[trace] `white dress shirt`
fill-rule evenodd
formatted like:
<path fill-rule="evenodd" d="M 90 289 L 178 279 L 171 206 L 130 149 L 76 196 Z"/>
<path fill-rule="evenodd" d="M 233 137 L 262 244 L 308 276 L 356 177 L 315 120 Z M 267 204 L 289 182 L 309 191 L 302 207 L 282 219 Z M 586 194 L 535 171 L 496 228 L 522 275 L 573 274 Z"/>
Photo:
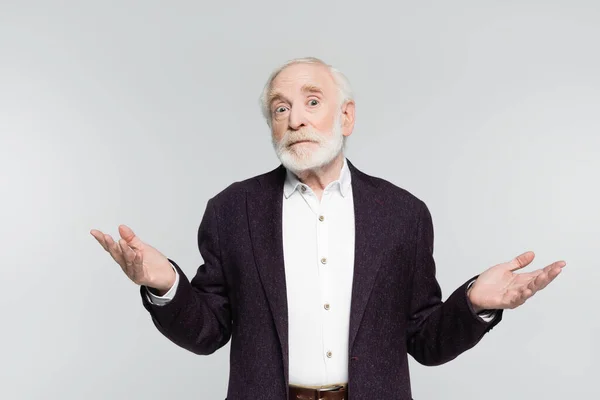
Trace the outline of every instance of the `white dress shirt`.
<path fill-rule="evenodd" d="M 283 246 L 288 308 L 289 359 L 289 383 L 294 385 L 315 386 L 343 383 L 348 382 L 348 344 L 351 296 L 354 262 L 354 210 L 350 171 L 345 159 L 338 179 L 327 185 L 320 201 L 309 186 L 299 181 L 293 173 L 287 171 L 284 185 L 282 219 Z M 147 291 L 149 301 L 158 305 L 164 305 L 174 297 L 179 281 L 177 274 L 175 285 L 162 297 Z M 487 321 L 493 320 L 493 315 L 481 317 Z"/>
<path fill-rule="evenodd" d="M 354 259 L 354 213 L 350 171 L 345 159 L 338 179 L 328 184 L 324 189 L 320 201 L 310 187 L 299 181 L 293 173 L 287 172 L 284 188 L 283 209 L 283 242 L 288 310 L 289 352 L 289 384 L 316 386 L 347 382 L 349 325 Z"/>

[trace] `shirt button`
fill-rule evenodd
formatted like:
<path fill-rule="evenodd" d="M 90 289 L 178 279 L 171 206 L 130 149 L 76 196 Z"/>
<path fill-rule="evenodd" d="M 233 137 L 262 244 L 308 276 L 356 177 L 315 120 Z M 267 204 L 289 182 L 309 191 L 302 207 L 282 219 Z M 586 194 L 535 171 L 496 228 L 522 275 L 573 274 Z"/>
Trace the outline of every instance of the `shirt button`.
<path fill-rule="evenodd" d="M 324 309 L 326 310 L 330 310 L 330 304 L 326 303 L 324 305 Z"/>
<path fill-rule="evenodd" d="M 332 353 L 331 351 L 327 351 L 326 355 L 328 359 L 329 358 L 332 358 Z"/>
<path fill-rule="evenodd" d="M 321 222 L 325 220 L 323 219 L 325 219 L 323 215 L 320 215 L 319 217 L 319 221 L 321 221 Z"/>
<path fill-rule="evenodd" d="M 301 191 L 304 192 L 306 191 L 306 187 L 305 186 L 301 186 Z"/>
<path fill-rule="evenodd" d="M 327 258 L 324 257 L 320 260 L 322 264 L 326 264 L 327 262 Z"/>

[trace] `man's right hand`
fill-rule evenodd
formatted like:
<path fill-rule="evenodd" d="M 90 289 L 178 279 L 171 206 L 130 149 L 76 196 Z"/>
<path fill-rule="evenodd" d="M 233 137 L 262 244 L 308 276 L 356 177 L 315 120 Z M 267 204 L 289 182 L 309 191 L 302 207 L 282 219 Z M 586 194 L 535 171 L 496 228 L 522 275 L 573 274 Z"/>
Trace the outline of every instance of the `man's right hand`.
<path fill-rule="evenodd" d="M 119 225 L 119 233 L 122 238 L 115 242 L 110 235 L 102 233 L 102 232 L 93 228 L 90 232 L 94 237 L 121 267 L 124 272 L 134 283 L 156 289 L 158 295 L 162 296 L 174 285 L 176 278 L 176 274 L 167 257 L 151 246 L 141 241 L 130 228 L 124 225 Z"/>

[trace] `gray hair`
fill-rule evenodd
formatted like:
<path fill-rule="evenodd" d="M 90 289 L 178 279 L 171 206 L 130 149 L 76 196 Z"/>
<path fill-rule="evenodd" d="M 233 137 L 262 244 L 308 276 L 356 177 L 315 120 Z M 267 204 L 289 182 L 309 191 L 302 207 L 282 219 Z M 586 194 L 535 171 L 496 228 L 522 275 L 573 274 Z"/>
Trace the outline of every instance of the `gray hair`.
<path fill-rule="evenodd" d="M 318 64 L 327 67 L 331 74 L 338 89 L 339 97 L 339 107 L 345 102 L 350 100 L 354 101 L 354 95 L 349 81 L 343 73 L 325 62 L 315 57 L 305 57 L 290 60 L 273 71 L 269 77 L 264 87 L 260 97 L 260 104 L 263 115 L 269 127 L 271 127 L 271 115 L 270 106 L 268 103 L 268 94 L 271 89 L 272 83 L 279 73 L 289 66 L 296 64 Z"/>

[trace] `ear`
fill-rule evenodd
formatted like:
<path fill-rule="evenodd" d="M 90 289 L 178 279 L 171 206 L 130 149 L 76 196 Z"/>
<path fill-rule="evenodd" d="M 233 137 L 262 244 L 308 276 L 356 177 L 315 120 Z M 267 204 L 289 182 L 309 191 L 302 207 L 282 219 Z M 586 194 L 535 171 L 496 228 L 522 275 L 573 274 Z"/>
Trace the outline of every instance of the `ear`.
<path fill-rule="evenodd" d="M 350 136 L 353 130 L 355 121 L 355 104 L 353 100 L 349 100 L 342 105 L 341 109 L 342 115 L 341 119 L 342 133 L 345 136 Z"/>

